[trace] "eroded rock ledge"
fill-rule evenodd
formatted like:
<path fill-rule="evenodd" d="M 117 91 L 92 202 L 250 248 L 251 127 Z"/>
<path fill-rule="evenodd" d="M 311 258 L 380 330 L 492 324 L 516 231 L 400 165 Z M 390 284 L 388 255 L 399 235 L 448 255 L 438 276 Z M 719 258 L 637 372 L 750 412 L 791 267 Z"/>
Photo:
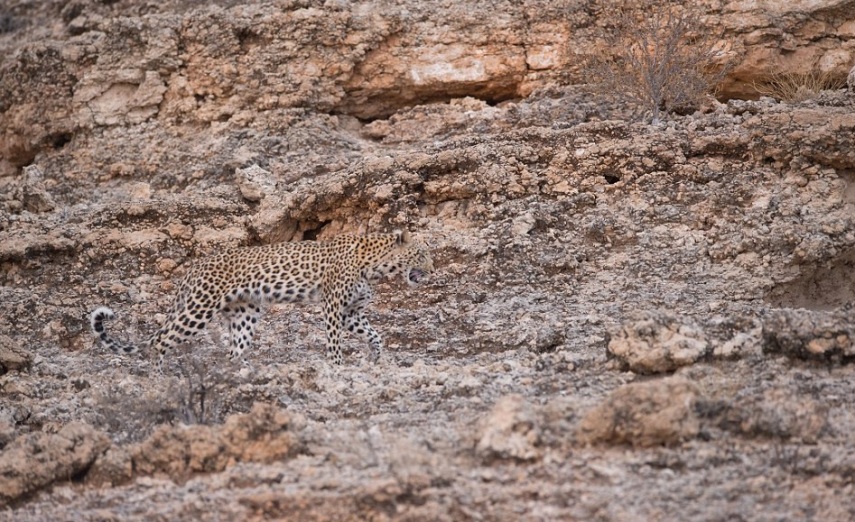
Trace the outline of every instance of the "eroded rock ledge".
<path fill-rule="evenodd" d="M 607 2 L 483 0 L 439 5 L 378 0 L 356 4 L 302 0 L 263 1 L 244 5 L 201 5 L 179 1 L 143 6 L 128 2 L 15 3 L 6 9 L 7 33 L 0 33 L 0 49 L 5 57 L 0 67 L 0 155 L 3 159 L 0 174 L 30 163 L 40 149 L 62 146 L 77 133 L 104 126 L 133 125 L 144 121 L 212 123 L 230 121 L 246 125 L 260 111 L 308 107 L 324 112 L 350 114 L 364 120 L 378 119 L 415 104 L 470 96 L 492 103 L 521 98 L 553 82 L 586 83 L 585 59 L 600 46 L 597 27 L 606 23 L 615 6 Z M 815 67 L 844 81 L 855 58 L 855 10 L 851 1 L 827 1 L 768 7 L 732 3 L 719 10 L 709 8 L 705 15 L 712 27 L 719 28 L 736 65 L 720 93 L 722 97 L 757 97 L 753 84 L 779 69 L 799 75 Z M 61 10 L 62 24 L 42 24 Z"/>

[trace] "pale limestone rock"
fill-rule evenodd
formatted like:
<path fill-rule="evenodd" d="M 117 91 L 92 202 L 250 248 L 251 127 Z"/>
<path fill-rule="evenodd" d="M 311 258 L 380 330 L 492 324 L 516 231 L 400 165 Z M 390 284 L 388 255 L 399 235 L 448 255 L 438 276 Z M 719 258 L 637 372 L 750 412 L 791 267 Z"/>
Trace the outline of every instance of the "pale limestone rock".
<path fill-rule="evenodd" d="M 53 210 L 56 206 L 54 200 L 44 187 L 44 174 L 38 166 L 34 165 L 30 165 L 23 168 L 25 177 L 23 186 L 20 192 L 20 198 L 24 209 L 34 213 L 48 212 Z"/>
<path fill-rule="evenodd" d="M 648 312 L 638 319 L 627 323 L 613 335 L 608 345 L 608 354 L 618 360 L 621 365 L 635 372 L 647 374 L 669 372 L 683 366 L 691 364 L 709 355 L 712 348 L 703 331 L 696 325 L 667 313 Z"/>
<path fill-rule="evenodd" d="M 502 398 L 498 401 L 489 414 L 481 420 L 476 447 L 476 452 L 484 458 L 489 460 L 494 458 L 524 460 L 531 460 L 539 457 L 540 452 L 537 446 L 539 442 L 539 431 L 535 415 L 527 401 L 521 395 L 510 395 Z"/>
<path fill-rule="evenodd" d="M 270 172 L 257 165 L 250 165 L 250 166 L 236 170 L 237 183 L 243 198 L 252 202 L 257 202 L 263 199 L 268 195 L 274 192 L 276 188 L 276 182 Z"/>
<path fill-rule="evenodd" d="M 586 413 L 578 427 L 578 436 L 581 441 L 588 443 L 623 444 L 640 447 L 665 445 L 672 446 L 694 437 L 698 434 L 701 424 L 694 409 L 695 404 L 699 397 L 697 385 L 679 376 L 648 381 L 628 384 L 616 390 L 602 403 Z"/>
<path fill-rule="evenodd" d="M 109 438 L 86 423 L 75 422 L 65 425 L 55 434 L 35 433 L 22 436 L 10 443 L 0 454 L 0 505 L 13 501 L 27 494 L 38 490 L 56 481 L 66 480 L 87 469 L 110 445 Z"/>

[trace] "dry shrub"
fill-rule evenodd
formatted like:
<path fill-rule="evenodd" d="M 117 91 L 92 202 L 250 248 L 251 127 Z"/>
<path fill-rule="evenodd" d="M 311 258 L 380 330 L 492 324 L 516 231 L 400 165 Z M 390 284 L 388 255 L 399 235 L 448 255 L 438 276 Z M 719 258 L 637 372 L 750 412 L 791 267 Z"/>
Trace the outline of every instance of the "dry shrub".
<path fill-rule="evenodd" d="M 10 12 L 4 10 L 0 10 L 0 34 L 13 33 L 25 25 L 23 20 Z"/>
<path fill-rule="evenodd" d="M 109 433 L 116 443 L 137 442 L 149 436 L 156 426 L 163 424 L 171 424 L 176 423 L 178 407 L 172 397 L 160 390 L 135 390 L 131 392 L 124 390 L 118 386 L 109 386 L 102 392 L 95 395 L 98 413 L 96 427 Z"/>
<path fill-rule="evenodd" d="M 150 435 L 157 426 L 179 424 L 192 425 L 199 424 L 210 425 L 222 422 L 226 414 L 226 398 L 235 385 L 229 378 L 234 370 L 228 365 L 218 365 L 216 361 L 206 357 L 205 353 L 193 353 L 175 358 L 181 376 L 177 377 L 152 375 L 150 379 L 140 379 L 135 386 L 122 387 L 117 385 L 110 386 L 96 397 L 99 414 L 99 428 L 109 432 L 116 442 L 137 442 Z"/>
<path fill-rule="evenodd" d="M 726 54 L 718 38 L 713 37 L 703 23 L 700 13 L 696 8 L 674 4 L 665 4 L 648 1 L 633 9 L 613 7 L 615 14 L 606 28 L 604 38 L 605 49 L 588 63 L 593 82 L 603 93 L 615 96 L 644 110 L 655 124 L 659 123 L 663 113 L 687 113 L 697 109 L 723 78 L 728 68 Z"/>
<path fill-rule="evenodd" d="M 763 96 L 771 97 L 784 102 L 795 103 L 815 99 L 823 90 L 836 90 L 845 87 L 845 79 L 838 78 L 828 72 L 824 72 L 812 68 L 808 73 L 782 72 L 773 73 L 759 82 L 753 84 L 754 89 Z"/>
<path fill-rule="evenodd" d="M 222 368 L 212 363 L 210 359 L 190 356 L 188 361 L 181 361 L 182 373 L 184 377 L 184 381 L 176 395 L 179 400 L 178 418 L 185 424 L 212 424 L 221 422 L 224 415 L 224 395 L 232 384 L 227 380 Z"/>

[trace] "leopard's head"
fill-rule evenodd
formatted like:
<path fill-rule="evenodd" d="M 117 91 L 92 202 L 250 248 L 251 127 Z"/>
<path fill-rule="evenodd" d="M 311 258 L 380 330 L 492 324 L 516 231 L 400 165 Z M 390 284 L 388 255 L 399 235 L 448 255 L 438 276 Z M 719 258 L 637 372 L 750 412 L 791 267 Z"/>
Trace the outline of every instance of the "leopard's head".
<path fill-rule="evenodd" d="M 426 248 L 421 245 L 413 244 L 401 254 L 400 261 L 406 282 L 410 285 L 417 285 L 423 282 L 428 276 L 434 272 L 434 268 L 432 259 Z"/>
<path fill-rule="evenodd" d="M 401 273 L 408 284 L 414 286 L 423 282 L 434 270 L 433 261 L 426 247 L 416 242 L 412 241 L 407 237 L 405 241 L 401 243 L 382 261 L 371 267 L 368 273 L 369 279 L 376 281 L 385 276 L 391 276 L 397 273 Z"/>

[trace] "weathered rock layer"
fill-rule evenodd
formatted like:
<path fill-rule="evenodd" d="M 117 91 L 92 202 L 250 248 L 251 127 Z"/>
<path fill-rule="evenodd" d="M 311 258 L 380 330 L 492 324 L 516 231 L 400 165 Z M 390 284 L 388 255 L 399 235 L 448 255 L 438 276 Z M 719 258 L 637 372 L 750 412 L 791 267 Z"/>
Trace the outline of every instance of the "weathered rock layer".
<path fill-rule="evenodd" d="M 602 94 L 568 85 L 585 81 L 580 65 L 610 13 L 604 4 L 541 1 L 444 3 L 297 1 L 205 4 L 73 1 L 7 3 L 0 18 L 0 126 L 0 503 L 0 519 L 200 519 L 214 512 L 227 519 L 384 520 L 734 519 L 756 514 L 778 519 L 850 520 L 855 458 L 853 331 L 855 236 L 855 93 L 825 91 L 802 103 L 733 99 L 655 126 L 630 122 L 626 110 Z M 425 287 L 382 282 L 370 318 L 389 348 L 379 362 L 370 365 L 360 344 L 348 338 L 346 363 L 339 368 L 326 361 L 320 307 L 272 307 L 265 315 L 246 367 L 226 361 L 218 326 L 169 357 L 164 375 L 156 375 L 149 353 L 122 359 L 94 345 L 85 317 L 97 304 L 117 310 L 116 335 L 140 342 L 162 322 L 179 278 L 201 257 L 229 246 L 330 238 L 339 233 L 387 230 L 404 227 L 430 246 L 438 271 Z M 704 6 L 737 58 L 726 93 L 737 94 L 780 59 L 797 70 L 808 62 L 837 75 L 853 52 L 852 1 Z"/>

